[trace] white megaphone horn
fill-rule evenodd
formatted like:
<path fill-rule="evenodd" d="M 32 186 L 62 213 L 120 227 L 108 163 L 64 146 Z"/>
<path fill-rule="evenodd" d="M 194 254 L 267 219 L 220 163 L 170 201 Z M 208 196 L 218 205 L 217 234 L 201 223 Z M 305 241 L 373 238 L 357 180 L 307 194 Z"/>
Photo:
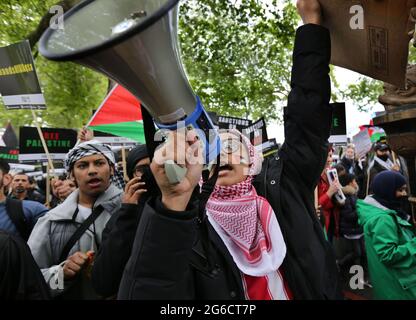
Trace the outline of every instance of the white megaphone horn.
<path fill-rule="evenodd" d="M 212 163 L 217 157 L 220 151 L 220 141 L 212 122 L 197 96 L 193 92 L 181 63 L 177 32 L 178 22 L 178 0 L 86 0 L 64 14 L 64 29 L 48 28 L 41 37 L 39 49 L 41 54 L 49 59 L 57 61 L 73 61 L 89 67 L 106 75 L 125 87 L 140 100 L 160 129 L 178 130 L 178 121 L 187 128 L 199 129 L 199 137 L 204 145 L 204 153 L 206 164 Z M 174 183 L 180 181 L 185 172 L 176 166 L 170 166 L 167 171 L 170 181 Z"/>

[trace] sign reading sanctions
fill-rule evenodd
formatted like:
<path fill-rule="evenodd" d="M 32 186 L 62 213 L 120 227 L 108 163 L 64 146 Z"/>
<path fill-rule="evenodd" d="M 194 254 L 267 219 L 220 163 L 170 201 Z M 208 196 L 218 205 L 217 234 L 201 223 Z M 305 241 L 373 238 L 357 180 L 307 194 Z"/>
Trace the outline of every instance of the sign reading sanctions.
<path fill-rule="evenodd" d="M 76 143 L 77 137 L 76 131 L 71 129 L 49 128 L 42 128 L 42 133 L 52 159 L 55 160 L 63 160 L 70 149 L 74 147 Z M 28 161 L 47 160 L 47 158 L 40 138 L 36 127 L 20 127 L 20 148 L 19 161 Z"/>

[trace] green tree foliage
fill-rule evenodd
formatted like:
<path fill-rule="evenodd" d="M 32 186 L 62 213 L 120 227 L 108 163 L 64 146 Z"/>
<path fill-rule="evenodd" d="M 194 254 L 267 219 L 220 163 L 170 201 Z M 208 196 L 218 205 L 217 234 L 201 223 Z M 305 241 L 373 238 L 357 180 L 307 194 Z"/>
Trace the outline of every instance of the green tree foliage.
<path fill-rule="evenodd" d="M 291 58 L 295 29 L 299 21 L 296 10 L 291 1 L 260 1 L 252 0 L 242 1 L 220 0 L 190 0 L 183 3 L 181 11 L 180 37 L 182 49 L 182 57 L 192 85 L 195 90 L 207 108 L 220 114 L 244 117 L 248 117 L 255 120 L 264 115 L 268 119 L 279 119 L 281 115 L 281 107 L 285 104 L 289 89 L 291 65 Z"/>
<path fill-rule="evenodd" d="M 75 128 L 82 126 L 90 117 L 93 109 L 97 108 L 106 94 L 108 85 L 108 79 L 88 69 L 72 63 L 60 63 L 49 61 L 38 54 L 36 43 L 43 31 L 48 25 L 50 14 L 48 8 L 57 3 L 68 9 L 79 1 L 69 0 L 58 2 L 54 0 L 39 1 L 35 0 L 2 0 L 0 15 L 0 47 L 27 39 L 31 40 L 33 54 L 35 58 L 35 65 L 47 105 L 47 111 L 38 111 L 39 119 L 44 126 Z M 21 110 L 6 111 L 4 106 L 0 101 L 0 108 L 5 111 L 0 112 L 0 124 L 10 120 L 15 127 L 26 125 L 33 125 L 33 117 L 31 111 Z"/>

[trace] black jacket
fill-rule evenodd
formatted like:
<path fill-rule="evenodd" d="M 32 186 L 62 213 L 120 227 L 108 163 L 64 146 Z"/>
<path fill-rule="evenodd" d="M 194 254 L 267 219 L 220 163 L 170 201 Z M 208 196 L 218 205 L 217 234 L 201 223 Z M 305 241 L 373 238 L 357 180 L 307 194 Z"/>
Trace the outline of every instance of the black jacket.
<path fill-rule="evenodd" d="M 121 208 L 111 217 L 102 233 L 102 242 L 99 250 L 95 258 L 93 268 L 91 274 L 91 281 L 95 290 L 100 296 L 107 297 L 116 296 L 125 266 L 131 254 L 134 238 L 140 219 L 143 209 L 144 203 L 143 201 L 136 205 L 132 204 L 122 204 Z"/>
<path fill-rule="evenodd" d="M 358 198 L 354 191 L 352 187 L 347 186 L 342 189 L 344 194 L 346 198 L 345 203 L 340 209 L 340 234 L 350 236 L 363 234 L 363 228 L 359 225 L 358 221 L 358 217 L 356 205 Z"/>
<path fill-rule="evenodd" d="M 36 263 L 26 242 L 19 237 L 0 230 L 0 300 L 50 300 L 49 288 L 44 279 L 40 270 Z"/>
<path fill-rule="evenodd" d="M 295 299 L 330 299 L 339 298 L 337 272 L 334 255 L 324 237 L 322 229 L 316 217 L 313 198 L 314 189 L 325 164 L 332 113 L 329 103 L 330 95 L 329 67 L 330 51 L 329 31 L 318 25 L 307 25 L 298 29 L 294 48 L 291 90 L 285 115 L 285 132 L 286 140 L 277 157 L 271 157 L 264 162 L 262 172 L 254 182 L 257 192 L 268 200 L 276 213 L 287 247 L 287 253 L 283 266 L 283 272 Z M 164 208 L 159 198 L 147 201 L 140 220 L 131 255 L 123 275 L 118 296 L 121 299 L 244 299 L 241 275 L 224 244 L 208 222 L 208 236 L 212 249 L 207 252 L 202 242 L 205 238 L 201 234 L 201 224 L 198 223 L 196 206 L 191 202 L 187 212 L 172 212 Z M 207 255 L 216 268 L 207 268 Z"/>

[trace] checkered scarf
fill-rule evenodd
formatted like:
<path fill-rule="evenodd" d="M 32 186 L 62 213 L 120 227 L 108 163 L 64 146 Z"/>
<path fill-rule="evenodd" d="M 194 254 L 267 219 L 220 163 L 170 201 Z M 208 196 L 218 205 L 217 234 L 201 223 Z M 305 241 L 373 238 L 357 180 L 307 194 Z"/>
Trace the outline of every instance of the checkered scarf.
<path fill-rule="evenodd" d="M 116 163 L 114 154 L 109 145 L 100 142 L 96 140 L 91 140 L 79 144 L 69 151 L 64 161 L 65 168 L 68 173 L 72 170 L 74 163 L 83 158 L 88 156 L 100 154 L 104 156 L 115 169 L 115 163 Z M 118 188 L 123 189 L 125 184 L 123 177 L 119 171 L 115 170 L 112 179 L 112 183 L 114 183 Z"/>
<path fill-rule="evenodd" d="M 257 195 L 256 191 L 252 184 L 253 175 L 258 174 L 261 169 L 262 159 L 248 139 L 234 129 L 232 134 L 239 135 L 246 146 L 250 157 L 249 176 L 242 182 L 229 186 L 222 186 L 216 185 L 206 206 L 208 218 L 225 243 L 240 270 L 245 274 L 255 276 L 263 276 L 278 269 L 286 253 L 286 247 L 274 212 L 268 201 Z"/>
<path fill-rule="evenodd" d="M 96 140 L 91 140 L 79 144 L 69 151 L 66 157 L 64 162 L 65 168 L 69 173 L 72 169 L 74 164 L 80 159 L 88 156 L 100 154 L 107 158 L 107 159 L 114 167 L 115 163 L 115 159 L 114 154 L 110 146 L 102 143 Z"/>

